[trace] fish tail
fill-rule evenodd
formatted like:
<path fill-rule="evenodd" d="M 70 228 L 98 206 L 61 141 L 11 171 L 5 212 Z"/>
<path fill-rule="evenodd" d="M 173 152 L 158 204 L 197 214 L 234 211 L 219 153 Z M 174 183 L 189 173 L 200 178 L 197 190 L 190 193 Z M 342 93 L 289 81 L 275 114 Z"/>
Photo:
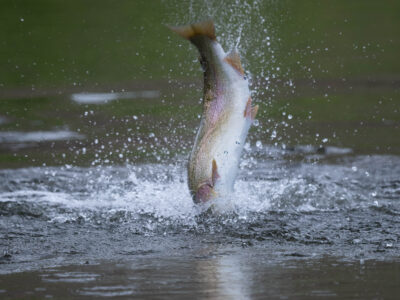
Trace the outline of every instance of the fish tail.
<path fill-rule="evenodd" d="M 184 38 L 189 40 L 193 42 L 193 39 L 196 37 L 203 36 L 207 37 L 212 40 L 216 40 L 215 29 L 215 27 L 213 22 L 210 18 L 210 20 L 203 21 L 201 22 L 183 26 L 168 26 L 170 29 L 176 33 Z"/>

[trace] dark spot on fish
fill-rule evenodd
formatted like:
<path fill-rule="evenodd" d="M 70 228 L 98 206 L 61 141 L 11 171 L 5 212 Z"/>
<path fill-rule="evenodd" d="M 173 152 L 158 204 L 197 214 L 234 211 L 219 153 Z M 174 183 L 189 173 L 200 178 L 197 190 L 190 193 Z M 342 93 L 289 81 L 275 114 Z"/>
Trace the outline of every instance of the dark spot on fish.
<path fill-rule="evenodd" d="M 206 72 L 207 68 L 207 63 L 206 59 L 202 56 L 199 56 L 199 61 L 201 65 L 203 72 Z"/>

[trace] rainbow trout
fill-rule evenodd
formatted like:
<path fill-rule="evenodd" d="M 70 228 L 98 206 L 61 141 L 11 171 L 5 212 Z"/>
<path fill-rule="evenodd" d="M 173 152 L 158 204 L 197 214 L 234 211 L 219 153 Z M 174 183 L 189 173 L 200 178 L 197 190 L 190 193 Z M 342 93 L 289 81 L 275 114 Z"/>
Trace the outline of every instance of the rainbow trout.
<path fill-rule="evenodd" d="M 210 20 L 204 22 L 178 27 L 169 27 L 175 32 L 195 45 L 200 53 L 200 62 L 204 73 L 203 112 L 200 125 L 189 160 L 188 169 L 188 179 L 189 189 L 195 203 L 201 203 L 232 193 L 241 154 L 248 131 L 257 113 L 258 106 L 253 107 L 247 80 L 242 67 L 239 55 L 235 49 L 227 54 L 216 40 L 214 23 Z"/>

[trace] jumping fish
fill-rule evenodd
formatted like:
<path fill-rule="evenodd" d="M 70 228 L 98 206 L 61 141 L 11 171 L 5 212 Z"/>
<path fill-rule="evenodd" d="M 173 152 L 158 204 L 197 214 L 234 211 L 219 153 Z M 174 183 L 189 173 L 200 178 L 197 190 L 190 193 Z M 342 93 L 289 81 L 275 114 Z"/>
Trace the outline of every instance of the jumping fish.
<path fill-rule="evenodd" d="M 213 21 L 209 20 L 200 23 L 169 28 L 195 45 L 200 53 L 200 62 L 204 73 L 203 112 L 200 124 L 189 160 L 188 169 L 188 182 L 190 192 L 195 203 L 202 203 L 218 197 L 223 197 L 232 192 L 235 179 L 237 174 L 240 157 L 248 131 L 258 111 L 258 105 L 253 107 L 248 82 L 241 64 L 240 58 L 236 49 L 226 53 L 216 39 Z"/>

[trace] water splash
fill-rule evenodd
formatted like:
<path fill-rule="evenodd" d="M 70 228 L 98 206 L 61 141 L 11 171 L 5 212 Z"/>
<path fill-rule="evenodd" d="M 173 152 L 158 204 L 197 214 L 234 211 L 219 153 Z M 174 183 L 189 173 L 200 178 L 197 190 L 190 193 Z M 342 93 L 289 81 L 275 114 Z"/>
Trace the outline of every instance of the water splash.
<path fill-rule="evenodd" d="M 170 12 L 164 23 L 171 24 L 188 24 L 208 18 L 212 18 L 215 23 L 218 41 L 226 51 L 236 48 L 240 54 L 243 66 L 251 86 L 253 103 L 260 105 L 258 116 L 268 115 L 275 102 L 283 82 L 291 82 L 285 88 L 287 92 L 293 94 L 296 87 L 291 79 L 290 70 L 284 67 L 283 61 L 279 61 L 277 53 L 280 49 L 281 38 L 278 34 L 281 23 L 287 21 L 284 8 L 284 1 L 258 1 L 237 0 L 233 1 L 190 1 L 185 4 L 173 1 L 164 2 Z M 254 134 L 259 139 L 278 145 L 282 143 L 283 138 L 289 138 L 287 132 L 290 120 L 284 122 L 263 118 L 260 123 L 257 119 L 258 126 L 251 129 L 249 140 Z M 179 67 L 190 69 L 189 73 L 199 69 L 196 62 L 191 65 L 183 64 Z M 270 132 L 276 132 L 275 137 L 270 139 Z M 182 74 L 188 70 L 179 70 Z"/>
<path fill-rule="evenodd" d="M 82 219 L 90 222 L 102 219 L 103 221 L 118 220 L 122 222 L 142 219 L 143 224 L 153 219 L 156 223 L 170 222 L 195 227 L 197 217 L 204 213 L 204 208 L 194 205 L 187 189 L 185 165 L 146 164 L 141 166 L 80 168 L 35 168 L 0 171 L 0 193 L 1 212 L 5 215 L 22 214 L 34 216 L 54 222 L 76 221 Z M 254 163 L 251 159 L 243 161 L 241 172 L 235 186 L 235 193 L 227 200 L 233 209 L 226 215 L 227 219 L 233 215 L 245 217 L 260 213 L 264 214 L 273 211 L 316 211 L 350 209 L 390 203 L 399 195 L 400 187 L 394 176 L 400 167 L 397 157 L 374 157 L 375 162 L 381 165 L 381 169 L 371 168 L 370 157 L 359 157 L 342 165 L 314 163 L 298 163 L 288 164 L 285 159 L 262 160 L 271 153 L 261 149 L 257 155 L 261 158 Z M 372 175 L 381 172 L 378 180 Z M 389 169 L 389 163 L 393 163 L 393 167 Z"/>
<path fill-rule="evenodd" d="M 244 161 L 235 187 L 236 193 L 228 200 L 233 209 L 223 213 L 211 213 L 193 204 L 187 188 L 185 165 L 150 164 L 119 166 L 102 166 L 86 168 L 46 167 L 11 170 L 0 170 L 0 242 L 3 248 L 3 261 L 12 261 L 1 272 L 13 272 L 45 265 L 51 266 L 74 262 L 82 264 L 82 260 L 124 259 L 132 255 L 145 255 L 160 252 L 167 256 L 172 252 L 179 253 L 191 248 L 192 244 L 248 247 L 254 245 L 270 248 L 280 244 L 280 252 L 298 253 L 307 256 L 311 250 L 316 255 L 341 255 L 352 258 L 380 257 L 384 251 L 387 255 L 398 256 L 400 182 L 397 177 L 400 172 L 400 159 L 395 156 L 336 156 L 316 154 L 308 154 L 300 159 L 295 158 L 300 154 L 263 148 L 253 150 L 252 156 Z M 45 280 L 77 282 L 92 279 L 89 273 L 79 274 L 53 275 Z M 288 154 L 294 158 L 290 164 L 287 159 Z"/>

